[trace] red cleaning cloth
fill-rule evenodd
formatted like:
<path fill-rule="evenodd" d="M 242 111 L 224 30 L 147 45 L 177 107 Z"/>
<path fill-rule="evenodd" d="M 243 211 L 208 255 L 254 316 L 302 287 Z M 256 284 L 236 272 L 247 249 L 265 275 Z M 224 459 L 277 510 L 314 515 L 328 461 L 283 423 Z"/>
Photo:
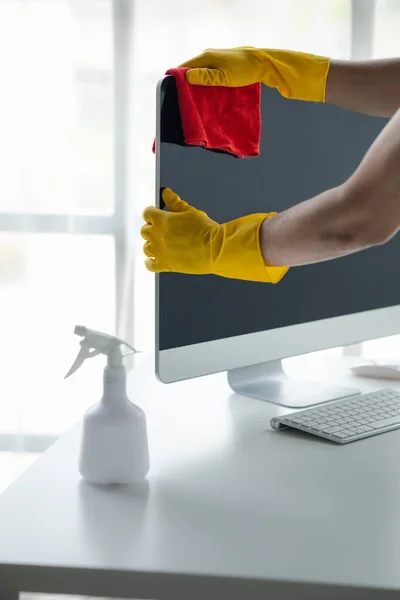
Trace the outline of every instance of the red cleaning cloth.
<path fill-rule="evenodd" d="M 176 68 L 167 70 L 166 75 L 174 75 L 176 83 L 179 107 L 185 144 L 196 146 L 201 146 L 207 149 L 224 151 L 240 158 L 258 156 L 260 152 L 261 118 L 260 105 L 261 87 L 260 83 L 242 87 L 222 87 L 190 85 L 184 77 L 189 68 Z M 153 153 L 155 148 L 153 144 Z"/>

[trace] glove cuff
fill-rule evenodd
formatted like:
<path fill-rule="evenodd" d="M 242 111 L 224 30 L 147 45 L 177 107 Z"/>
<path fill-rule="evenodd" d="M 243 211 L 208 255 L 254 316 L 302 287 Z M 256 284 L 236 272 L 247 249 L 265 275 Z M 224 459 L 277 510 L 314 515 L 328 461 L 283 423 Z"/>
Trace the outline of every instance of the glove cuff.
<path fill-rule="evenodd" d="M 265 219 L 275 216 L 276 212 L 266 214 L 252 214 L 220 225 L 213 234 L 210 241 L 210 254 L 211 272 L 217 275 L 237 279 L 262 282 L 277 283 L 287 272 L 289 267 L 278 267 L 265 265 L 260 246 L 260 228 Z"/>
<path fill-rule="evenodd" d="M 327 76 L 329 71 L 331 61 L 330 58 L 311 54 L 286 50 L 276 50 L 262 49 L 266 63 L 265 76 L 262 81 L 266 85 L 277 88 L 281 95 L 287 98 L 315 102 L 325 102 Z"/>

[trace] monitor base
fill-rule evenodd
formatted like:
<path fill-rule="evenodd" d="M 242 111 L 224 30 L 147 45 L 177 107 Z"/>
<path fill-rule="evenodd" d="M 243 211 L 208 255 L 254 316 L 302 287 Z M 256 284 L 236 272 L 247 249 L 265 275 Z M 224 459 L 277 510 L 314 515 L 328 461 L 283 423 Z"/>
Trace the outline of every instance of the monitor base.
<path fill-rule="evenodd" d="M 277 360 L 228 371 L 228 382 L 233 391 L 239 394 L 291 408 L 302 408 L 360 394 L 359 389 L 336 386 L 326 383 L 298 380 L 291 378 L 284 372 L 281 360 Z"/>

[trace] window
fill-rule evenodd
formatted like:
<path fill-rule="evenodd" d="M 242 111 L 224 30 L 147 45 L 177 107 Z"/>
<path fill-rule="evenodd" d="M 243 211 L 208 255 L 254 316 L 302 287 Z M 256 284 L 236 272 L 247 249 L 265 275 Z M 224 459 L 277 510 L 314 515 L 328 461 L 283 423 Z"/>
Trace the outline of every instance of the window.
<path fill-rule="evenodd" d="M 124 248 L 124 237 L 119 226 L 121 212 L 115 198 L 113 4 L 110 0 L 5 0 L 0 3 L 0 70 L 1 74 L 0 125 L 0 306 L 2 389 L 0 404 L 0 450 L 42 451 L 49 440 L 77 420 L 86 406 L 95 401 L 101 387 L 101 364 L 96 366 L 96 378 L 90 365 L 70 383 L 62 380 L 79 348 L 78 340 L 72 333 L 78 323 L 113 332 L 122 311 L 117 311 L 117 301 L 123 290 L 123 283 L 116 286 L 116 274 L 123 281 L 121 258 Z M 91 375 L 92 385 L 87 384 Z"/>
<path fill-rule="evenodd" d="M 374 26 L 374 34 L 373 57 L 376 58 L 400 56 L 400 0 L 378 0 L 376 4 Z"/>

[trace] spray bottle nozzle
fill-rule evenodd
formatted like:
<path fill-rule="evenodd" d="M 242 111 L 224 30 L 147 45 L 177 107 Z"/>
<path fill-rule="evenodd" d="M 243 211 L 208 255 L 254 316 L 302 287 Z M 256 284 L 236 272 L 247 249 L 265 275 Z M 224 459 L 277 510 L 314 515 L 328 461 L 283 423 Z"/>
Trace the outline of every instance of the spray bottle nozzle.
<path fill-rule="evenodd" d="M 91 358 L 100 354 L 106 355 L 108 359 L 108 363 L 114 366 L 123 366 L 123 356 L 119 346 L 124 345 L 130 349 L 132 354 L 137 352 L 132 346 L 123 340 L 113 336 L 86 328 L 86 327 L 77 325 L 73 332 L 84 339 L 80 342 L 81 348 L 73 364 L 65 377 L 66 378 L 75 373 L 87 358 Z"/>
<path fill-rule="evenodd" d="M 74 333 L 77 335 L 81 336 L 85 336 L 87 331 L 87 329 L 85 326 L 81 326 L 77 325 L 76 327 L 75 325 Z"/>

